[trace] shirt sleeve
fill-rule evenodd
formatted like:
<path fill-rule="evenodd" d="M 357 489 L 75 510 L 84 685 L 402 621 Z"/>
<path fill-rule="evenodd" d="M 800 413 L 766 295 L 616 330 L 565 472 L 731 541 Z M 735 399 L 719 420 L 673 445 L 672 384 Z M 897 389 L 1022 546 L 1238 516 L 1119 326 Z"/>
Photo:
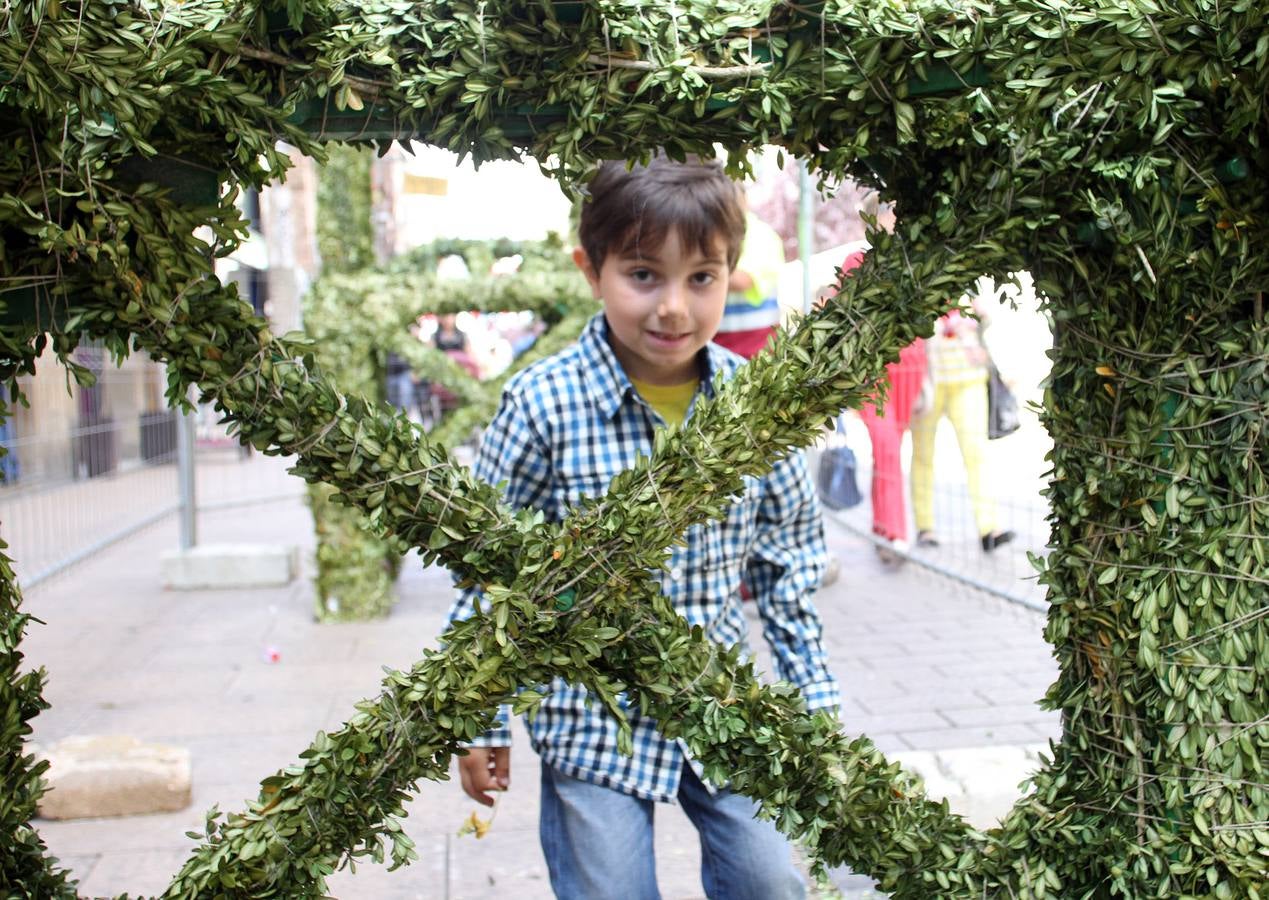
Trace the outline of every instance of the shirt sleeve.
<path fill-rule="evenodd" d="M 551 485 L 549 452 L 522 401 L 509 394 L 504 394 L 499 410 L 483 435 L 473 470 L 474 475 L 490 484 L 503 485 L 504 500 L 513 508 L 531 507 L 543 511 L 549 520 L 554 520 L 556 513 Z M 470 742 L 472 747 L 498 747 L 511 745 L 510 721 L 511 706 L 503 704 L 498 711 L 498 722 L 494 728 Z M 459 592 L 450 610 L 444 628 L 446 632 L 454 622 L 466 619 L 475 613 L 475 605 L 482 592 L 476 588 L 469 588 Z"/>
<path fill-rule="evenodd" d="M 835 709 L 841 705 L 838 683 L 830 671 L 822 640 L 822 622 L 812 599 L 827 568 L 828 559 L 821 512 L 803 455 L 796 454 L 777 465 L 764 481 L 764 492 L 759 507 L 756 539 L 746 566 L 745 580 L 755 600 L 779 678 L 800 688 L 809 710 Z"/>

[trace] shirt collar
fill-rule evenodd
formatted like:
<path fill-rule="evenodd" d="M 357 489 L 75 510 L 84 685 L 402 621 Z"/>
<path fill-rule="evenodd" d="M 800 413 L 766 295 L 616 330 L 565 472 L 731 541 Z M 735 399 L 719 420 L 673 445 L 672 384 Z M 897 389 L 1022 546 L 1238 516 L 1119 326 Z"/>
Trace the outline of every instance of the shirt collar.
<path fill-rule="evenodd" d="M 607 419 L 613 418 L 627 399 L 635 394 L 634 388 L 608 341 L 608 327 L 602 310 L 588 322 L 578 340 L 584 367 L 582 375 L 590 399 Z M 725 361 L 728 352 L 711 341 L 698 356 L 698 363 L 701 367 L 701 382 L 708 397 L 713 395 L 713 379 L 717 372 L 728 370 Z"/>

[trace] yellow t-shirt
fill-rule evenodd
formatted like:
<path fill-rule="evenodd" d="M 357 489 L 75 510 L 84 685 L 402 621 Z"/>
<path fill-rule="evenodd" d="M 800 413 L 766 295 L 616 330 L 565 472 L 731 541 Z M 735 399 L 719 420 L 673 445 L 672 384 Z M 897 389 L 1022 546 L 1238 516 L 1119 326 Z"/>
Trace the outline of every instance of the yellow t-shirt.
<path fill-rule="evenodd" d="M 631 378 L 632 383 L 639 394 L 665 421 L 669 425 L 676 425 L 683 422 L 699 384 L 699 379 L 673 385 L 655 385 Z"/>

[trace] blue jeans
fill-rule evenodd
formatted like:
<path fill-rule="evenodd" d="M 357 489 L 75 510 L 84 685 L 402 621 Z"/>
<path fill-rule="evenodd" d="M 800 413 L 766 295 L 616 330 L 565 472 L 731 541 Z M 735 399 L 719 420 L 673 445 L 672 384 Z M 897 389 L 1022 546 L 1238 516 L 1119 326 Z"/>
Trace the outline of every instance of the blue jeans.
<path fill-rule="evenodd" d="M 571 777 L 543 763 L 541 784 L 540 837 L 554 892 L 559 900 L 659 900 L 653 842 L 654 802 Z M 710 900 L 803 900 L 806 887 L 792 862 L 789 844 L 769 821 L 753 819 L 757 805 L 747 797 L 724 790 L 711 795 L 689 766 L 684 764 L 677 798 L 700 835 L 702 884 Z"/>

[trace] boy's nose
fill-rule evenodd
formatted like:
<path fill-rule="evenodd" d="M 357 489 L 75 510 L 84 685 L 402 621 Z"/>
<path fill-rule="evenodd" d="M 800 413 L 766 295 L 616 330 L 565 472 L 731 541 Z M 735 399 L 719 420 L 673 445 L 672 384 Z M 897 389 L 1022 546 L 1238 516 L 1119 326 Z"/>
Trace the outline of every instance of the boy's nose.
<path fill-rule="evenodd" d="M 686 290 L 683 286 L 670 284 L 662 294 L 661 301 L 658 307 L 658 315 L 663 318 L 672 318 L 684 315 L 687 309 L 687 301 Z"/>

